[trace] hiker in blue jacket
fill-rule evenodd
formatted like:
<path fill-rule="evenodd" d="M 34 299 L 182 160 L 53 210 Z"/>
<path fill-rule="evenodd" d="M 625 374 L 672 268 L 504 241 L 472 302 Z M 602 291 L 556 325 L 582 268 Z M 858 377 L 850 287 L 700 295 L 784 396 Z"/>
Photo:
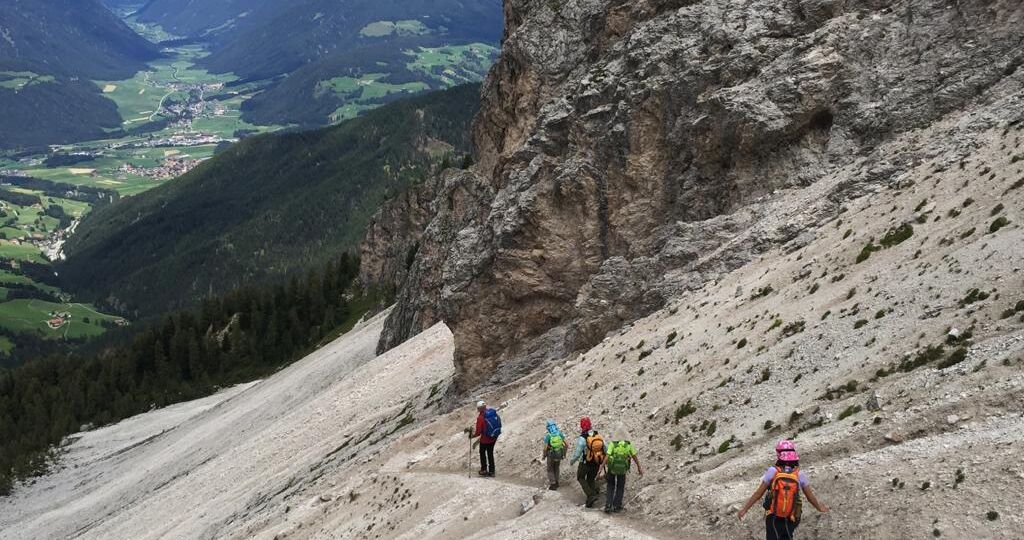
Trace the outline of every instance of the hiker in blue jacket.
<path fill-rule="evenodd" d="M 548 419 L 546 426 L 547 432 L 544 437 L 544 448 L 542 457 L 546 462 L 547 476 L 550 490 L 557 490 L 559 486 L 559 472 L 560 464 L 566 453 L 566 438 L 553 419 Z"/>
<path fill-rule="evenodd" d="M 580 421 L 581 433 L 577 440 L 570 463 L 574 464 L 579 461 L 579 466 L 577 472 L 577 479 L 586 497 L 585 508 L 592 508 L 594 504 L 599 498 L 600 492 L 597 482 L 599 469 L 604 460 L 604 452 L 603 439 L 596 430 L 592 430 L 592 424 L 589 417 L 582 417 Z"/>

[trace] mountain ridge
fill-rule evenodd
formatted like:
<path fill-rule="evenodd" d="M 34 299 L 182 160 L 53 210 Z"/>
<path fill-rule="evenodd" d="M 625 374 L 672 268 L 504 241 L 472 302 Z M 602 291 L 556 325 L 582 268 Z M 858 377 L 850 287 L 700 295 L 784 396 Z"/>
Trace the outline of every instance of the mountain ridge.
<path fill-rule="evenodd" d="M 12 0 L 0 6 L 0 71 L 0 148 L 20 148 L 85 140 L 98 137 L 121 126 L 122 121 L 115 104 L 102 96 L 98 87 L 90 81 L 128 78 L 160 55 L 157 48 L 134 32 L 96 0 L 73 2 L 65 0 Z"/>

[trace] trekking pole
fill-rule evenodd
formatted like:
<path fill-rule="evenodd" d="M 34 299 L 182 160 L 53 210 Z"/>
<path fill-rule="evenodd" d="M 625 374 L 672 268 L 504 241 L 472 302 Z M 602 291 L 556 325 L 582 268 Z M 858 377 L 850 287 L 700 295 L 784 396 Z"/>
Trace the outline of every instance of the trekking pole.
<path fill-rule="evenodd" d="M 472 456 L 473 440 L 471 436 L 471 431 L 468 427 L 463 431 L 467 436 L 469 443 L 469 451 L 468 456 L 469 466 L 467 474 L 469 478 L 472 478 L 472 474 L 473 464 Z"/>

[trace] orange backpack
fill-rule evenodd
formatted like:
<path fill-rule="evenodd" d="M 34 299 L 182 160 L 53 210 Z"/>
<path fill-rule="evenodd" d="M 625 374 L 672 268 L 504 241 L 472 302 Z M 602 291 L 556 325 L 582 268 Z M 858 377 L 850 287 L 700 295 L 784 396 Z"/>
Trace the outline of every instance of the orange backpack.
<path fill-rule="evenodd" d="M 587 463 L 596 463 L 600 464 L 604 461 L 605 453 L 605 447 L 603 439 L 601 435 L 594 431 L 585 439 L 586 443 L 586 450 L 585 459 Z"/>
<path fill-rule="evenodd" d="M 799 480 L 799 468 L 787 471 L 776 465 L 776 473 L 772 479 L 765 503 L 766 515 L 772 515 L 795 522 L 800 520 L 802 503 L 799 493 L 800 489 Z"/>

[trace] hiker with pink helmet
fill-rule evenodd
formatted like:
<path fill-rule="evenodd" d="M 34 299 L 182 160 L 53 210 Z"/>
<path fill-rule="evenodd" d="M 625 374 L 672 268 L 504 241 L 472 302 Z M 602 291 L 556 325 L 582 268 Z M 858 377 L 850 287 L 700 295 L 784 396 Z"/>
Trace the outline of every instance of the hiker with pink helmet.
<path fill-rule="evenodd" d="M 817 499 L 805 473 L 799 470 L 799 455 L 793 442 L 789 440 L 781 440 L 776 445 L 777 462 L 767 469 L 761 479 L 761 483 L 738 513 L 738 518 L 742 520 L 750 508 L 764 496 L 763 506 L 765 510 L 766 540 L 792 540 L 796 529 L 800 522 L 802 506 L 800 491 L 804 493 L 808 501 L 821 513 L 828 513 L 830 509 Z"/>

